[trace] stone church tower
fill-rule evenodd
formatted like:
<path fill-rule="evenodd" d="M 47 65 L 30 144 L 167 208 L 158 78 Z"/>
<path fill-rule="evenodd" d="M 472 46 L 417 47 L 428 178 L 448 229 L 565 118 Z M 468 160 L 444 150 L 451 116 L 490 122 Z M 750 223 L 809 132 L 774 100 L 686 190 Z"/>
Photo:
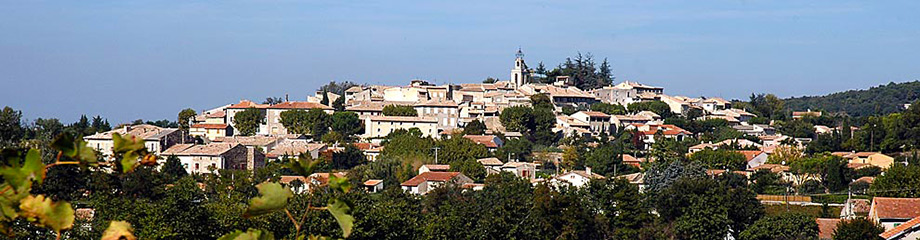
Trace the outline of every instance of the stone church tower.
<path fill-rule="evenodd" d="M 515 64 L 511 72 L 511 81 L 516 89 L 530 82 L 531 73 L 523 59 L 524 54 L 522 52 L 520 48 L 516 54 Z"/>

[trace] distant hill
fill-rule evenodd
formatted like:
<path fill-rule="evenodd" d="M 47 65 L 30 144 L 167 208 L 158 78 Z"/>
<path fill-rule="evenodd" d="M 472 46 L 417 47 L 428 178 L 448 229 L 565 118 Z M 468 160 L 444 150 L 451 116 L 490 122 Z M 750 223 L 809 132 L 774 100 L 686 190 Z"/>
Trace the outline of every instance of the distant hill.
<path fill-rule="evenodd" d="M 830 94 L 823 96 L 812 96 L 796 97 L 784 99 L 786 108 L 793 111 L 803 111 L 808 109 L 815 110 L 820 110 L 834 113 L 838 112 L 847 114 L 854 117 L 868 116 L 876 114 L 887 114 L 903 110 L 904 104 L 913 102 L 920 99 L 920 81 L 911 81 L 913 82 L 895 83 L 890 83 L 886 85 L 881 85 L 865 90 L 852 90 Z"/>

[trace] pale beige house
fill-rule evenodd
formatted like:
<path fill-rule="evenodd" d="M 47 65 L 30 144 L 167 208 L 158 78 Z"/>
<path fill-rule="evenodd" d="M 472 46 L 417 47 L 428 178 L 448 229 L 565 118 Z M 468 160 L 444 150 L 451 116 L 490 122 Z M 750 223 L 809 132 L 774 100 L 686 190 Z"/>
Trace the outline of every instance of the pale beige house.
<path fill-rule="evenodd" d="M 285 139 L 275 144 L 271 150 L 266 153 L 266 157 L 270 159 L 281 159 L 285 157 L 290 157 L 295 158 L 301 154 L 309 154 L 314 159 L 319 158 L 321 152 L 325 151 L 327 148 L 327 144 L 317 143 L 312 143 L 305 140 L 295 139 Z"/>
<path fill-rule="evenodd" d="M 596 135 L 597 135 L 603 132 L 609 133 L 611 124 L 611 116 L 602 112 L 594 111 L 580 111 L 570 115 L 570 116 L 583 122 L 589 123 L 591 132 Z"/>
<path fill-rule="evenodd" d="M 265 158 L 255 158 L 255 161 L 250 161 L 247 156 L 248 152 L 246 147 L 237 143 L 213 143 L 203 145 L 187 144 L 178 144 L 171 147 L 161 154 L 165 156 L 174 156 L 178 157 L 183 167 L 190 173 L 215 173 L 211 170 L 229 169 L 252 170 L 264 166 L 264 161 L 257 160 Z"/>
<path fill-rule="evenodd" d="M 459 105 L 455 102 L 446 100 L 431 100 L 418 103 L 413 106 L 419 117 L 434 118 L 438 123 L 438 129 L 451 129 L 458 128 L 460 115 Z"/>
<path fill-rule="evenodd" d="M 404 129 L 408 130 L 413 128 L 417 128 L 420 130 L 424 137 L 430 137 L 439 138 L 438 120 L 434 118 L 418 117 L 388 116 L 362 116 L 365 123 L 365 133 L 361 136 L 364 138 L 377 138 L 384 137 L 398 129 Z"/>
<path fill-rule="evenodd" d="M 87 145 L 102 154 L 103 157 L 112 157 L 114 144 L 112 138 L 113 134 L 118 133 L 124 137 L 129 135 L 143 140 L 145 146 L 149 152 L 159 154 L 166 149 L 176 144 L 184 142 L 184 134 L 176 128 L 163 128 L 147 124 L 138 124 L 140 125 L 125 126 L 108 131 L 94 134 L 83 138 Z"/>

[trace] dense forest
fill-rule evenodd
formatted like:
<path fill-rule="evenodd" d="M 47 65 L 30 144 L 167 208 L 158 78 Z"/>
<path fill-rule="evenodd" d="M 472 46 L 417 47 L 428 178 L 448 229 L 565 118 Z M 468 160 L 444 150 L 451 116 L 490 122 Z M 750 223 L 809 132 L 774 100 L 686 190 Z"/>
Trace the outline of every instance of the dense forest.
<path fill-rule="evenodd" d="M 865 90 L 852 90 L 830 94 L 823 96 L 812 96 L 794 97 L 785 99 L 785 104 L 788 109 L 793 111 L 818 110 L 833 113 L 845 113 L 854 117 L 861 117 L 873 115 L 882 115 L 902 111 L 904 104 L 913 102 L 920 98 L 920 81 L 911 81 L 913 82 L 895 83 L 892 82 L 885 85 L 881 85 Z"/>

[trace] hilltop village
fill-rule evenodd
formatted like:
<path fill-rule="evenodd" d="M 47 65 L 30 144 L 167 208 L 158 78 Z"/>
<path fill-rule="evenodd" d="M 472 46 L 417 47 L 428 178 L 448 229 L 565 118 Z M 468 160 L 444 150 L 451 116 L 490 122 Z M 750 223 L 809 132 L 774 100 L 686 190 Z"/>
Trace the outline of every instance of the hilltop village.
<path fill-rule="evenodd" d="M 480 83 L 436 84 L 417 79 L 400 86 L 368 85 L 330 82 L 301 100 L 273 96 L 262 101 L 238 100 L 203 111 L 181 110 L 176 121 L 126 123 L 112 128 L 101 116 L 65 126 L 55 119 L 39 119 L 4 130 L 4 146 L 60 146 L 58 135 L 74 134 L 100 158 L 91 165 L 47 172 L 50 179 L 64 178 L 71 182 L 51 181 L 37 191 L 76 202 L 76 233 L 98 234 L 110 221 L 126 219 L 137 227 L 139 236 L 214 238 L 240 228 L 270 229 L 280 236 L 300 234 L 301 226 L 322 234 L 364 239 L 559 239 L 864 239 L 868 236 L 884 239 L 917 239 L 920 234 L 920 157 L 915 146 L 920 146 L 920 105 L 908 104 L 891 114 L 853 117 L 841 112 L 788 108 L 773 94 L 753 94 L 746 100 L 669 95 L 665 88 L 632 81 L 615 82 L 606 59 L 599 67 L 580 55 L 549 71 L 542 64 L 530 69 L 519 49 L 506 79 L 488 78 Z M 286 211 L 306 211 L 303 224 L 277 211 L 262 219 L 243 215 L 241 206 L 263 193 L 263 184 L 278 184 L 278 191 L 292 191 L 281 206 Z M 331 210 L 336 205 L 355 219 L 338 219 L 343 231 L 329 230 L 328 215 L 308 215 L 309 210 Z M 172 228 L 185 220 L 207 227 L 189 232 Z M 129 156 L 139 159 L 141 165 L 119 173 Z M 149 155 L 126 155 L 127 143 L 137 143 L 132 149 Z M 3 119 L 17 119 L 15 111 L 6 107 Z M 296 226 L 277 227 L 290 218 Z M 349 204 L 332 204 L 347 198 Z"/>

